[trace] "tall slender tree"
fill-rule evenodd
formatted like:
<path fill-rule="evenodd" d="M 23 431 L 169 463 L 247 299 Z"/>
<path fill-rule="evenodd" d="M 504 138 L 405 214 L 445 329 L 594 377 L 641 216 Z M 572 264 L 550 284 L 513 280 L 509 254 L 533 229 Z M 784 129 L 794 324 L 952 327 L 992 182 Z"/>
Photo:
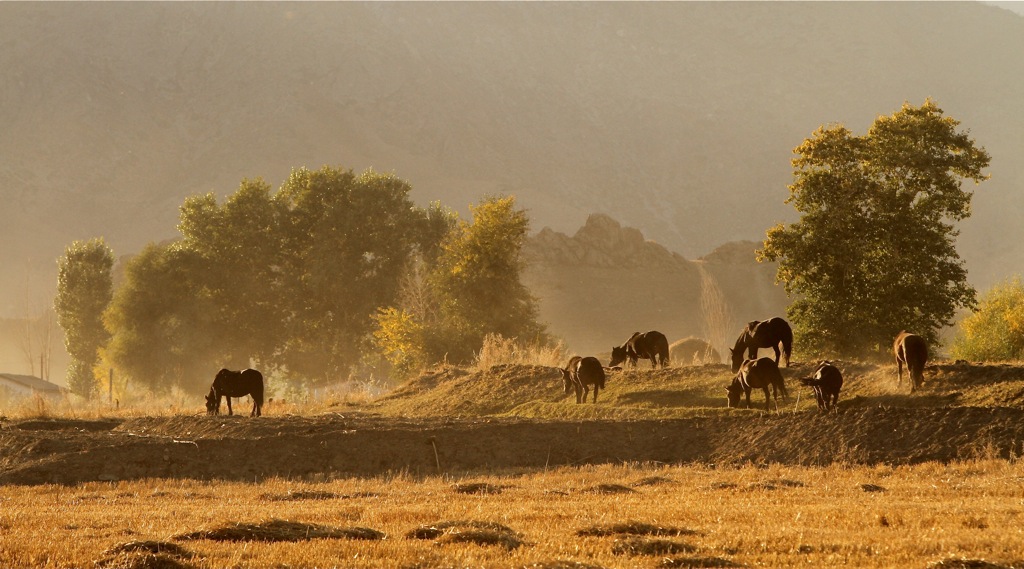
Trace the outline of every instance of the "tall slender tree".
<path fill-rule="evenodd" d="M 71 360 L 67 375 L 67 385 L 74 392 L 89 399 L 94 395 L 96 387 L 93 370 L 98 358 L 98 350 L 107 343 L 109 335 L 103 324 L 102 315 L 112 297 L 112 278 L 111 273 L 114 261 L 113 254 L 102 238 L 85 241 L 76 241 L 67 247 L 64 254 L 58 261 L 58 278 L 57 293 L 54 304 L 58 322 L 65 334 L 65 345 Z"/>

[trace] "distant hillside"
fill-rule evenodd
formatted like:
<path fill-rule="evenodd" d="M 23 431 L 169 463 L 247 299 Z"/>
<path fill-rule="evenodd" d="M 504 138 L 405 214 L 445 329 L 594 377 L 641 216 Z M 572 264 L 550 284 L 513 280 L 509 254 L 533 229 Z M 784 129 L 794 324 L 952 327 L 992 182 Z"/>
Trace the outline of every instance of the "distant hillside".
<path fill-rule="evenodd" d="M 528 240 L 523 250 L 527 265 L 522 279 L 540 301 L 540 316 L 554 334 L 566 340 L 571 349 L 581 354 L 607 356 L 612 346 L 621 344 L 634 331 L 658 330 L 666 334 L 670 342 L 692 335 L 710 338 L 721 353 L 727 353 L 725 342 L 734 339 L 743 323 L 776 315 L 784 315 L 788 300 L 780 286 L 774 284 L 775 264 L 757 264 L 755 257 L 756 242 L 738 242 L 722 246 L 701 260 L 689 261 L 659 244 L 645 239 L 639 230 L 622 226 L 607 215 L 595 214 L 571 237 L 546 227 Z M 719 298 L 724 321 L 717 321 L 702 308 L 702 295 Z"/>
<path fill-rule="evenodd" d="M 104 235 L 120 256 L 172 235 L 184 196 L 198 192 L 231 193 L 243 177 L 263 177 L 278 186 L 292 167 L 331 165 L 392 171 L 412 182 L 419 203 L 439 200 L 461 210 L 487 193 L 515 193 L 537 226 L 570 232 L 592 212 L 605 212 L 673 251 L 692 258 L 728 241 L 761 239 L 767 227 L 794 216 L 784 201 L 791 176 L 791 150 L 823 122 L 842 121 L 862 133 L 876 115 L 932 97 L 992 152 L 992 180 L 982 187 L 958 242 L 976 282 L 984 284 L 1024 265 L 1024 201 L 1015 198 L 1024 182 L 1024 116 L 1017 107 L 1024 98 L 1024 19 L 1006 10 L 976 2 L 482 2 L 335 2 L 311 3 L 240 2 L 0 2 L 0 244 L 0 317 L 38 310 L 52 299 L 56 259 L 71 240 Z M 22 303 L 26 288 L 38 298 Z"/>

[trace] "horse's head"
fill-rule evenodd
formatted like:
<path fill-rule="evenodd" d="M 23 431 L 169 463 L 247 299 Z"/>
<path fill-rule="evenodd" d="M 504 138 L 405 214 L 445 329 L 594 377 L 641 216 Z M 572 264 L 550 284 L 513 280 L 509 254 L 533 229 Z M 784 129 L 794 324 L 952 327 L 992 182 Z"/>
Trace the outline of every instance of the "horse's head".
<path fill-rule="evenodd" d="M 568 369 L 559 368 L 560 373 L 561 371 L 564 387 L 564 392 L 567 394 L 574 392 L 574 383 L 572 379 L 572 372 Z"/>
<path fill-rule="evenodd" d="M 206 397 L 206 406 L 208 415 L 215 415 L 219 414 L 219 398 L 215 394 L 212 388 L 210 392 Z"/>
<path fill-rule="evenodd" d="M 618 346 L 612 348 L 611 355 L 611 359 L 609 363 L 609 367 L 613 367 L 623 362 L 625 362 L 628 356 L 627 349 L 625 346 Z"/>
<path fill-rule="evenodd" d="M 728 407 L 731 408 L 739 407 L 740 400 L 744 390 L 741 384 L 739 376 L 738 376 L 733 379 L 731 384 L 726 388 L 727 394 Z"/>
<path fill-rule="evenodd" d="M 742 347 L 737 347 L 735 348 L 730 348 L 730 354 L 732 366 L 732 373 L 738 373 L 745 359 L 746 349 Z"/>

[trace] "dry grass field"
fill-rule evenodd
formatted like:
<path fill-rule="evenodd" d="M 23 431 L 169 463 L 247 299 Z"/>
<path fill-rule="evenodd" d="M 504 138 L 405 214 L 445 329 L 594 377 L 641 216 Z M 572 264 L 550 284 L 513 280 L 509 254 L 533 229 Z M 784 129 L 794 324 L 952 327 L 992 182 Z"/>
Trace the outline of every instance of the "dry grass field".
<path fill-rule="evenodd" d="M 796 381 L 810 366 L 799 363 L 785 372 L 793 399 L 779 411 L 724 408 L 725 365 L 614 372 L 596 404 L 577 405 L 560 391 L 556 369 L 518 362 L 468 370 L 444 367 L 379 398 L 345 396 L 311 403 L 268 404 L 264 417 L 207 417 L 187 399 L 110 407 L 31 407 L 5 410 L 0 422 L 0 567 L 79 567 L 151 569 L 189 567 L 605 568 L 807 566 L 979 568 L 1024 567 L 1024 367 L 1014 364 L 935 364 L 927 371 L 925 388 L 912 395 L 895 385 L 893 366 L 843 363 L 847 382 L 838 413 L 823 416 Z"/>
<path fill-rule="evenodd" d="M 629 465 L 590 466 L 455 478 L 398 476 L 320 481 L 272 479 L 257 484 L 156 479 L 68 486 L 0 487 L 0 567 L 409 567 L 492 567 L 496 568 L 837 566 L 872 567 L 1007 567 L 1024 564 L 1024 467 L 1010 461 L 974 461 L 952 464 L 928 463 L 903 467 L 833 466 L 821 468 L 745 465 L 736 467 Z"/>

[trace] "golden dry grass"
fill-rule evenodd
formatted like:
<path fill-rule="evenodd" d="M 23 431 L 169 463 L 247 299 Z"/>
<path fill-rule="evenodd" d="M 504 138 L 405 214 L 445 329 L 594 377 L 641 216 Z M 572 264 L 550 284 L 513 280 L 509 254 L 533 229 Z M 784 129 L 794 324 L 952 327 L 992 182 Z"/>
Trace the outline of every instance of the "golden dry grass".
<path fill-rule="evenodd" d="M 738 467 L 629 465 L 571 468 L 516 474 L 474 476 L 471 481 L 504 487 L 501 494 L 467 494 L 456 491 L 462 481 L 444 477 L 417 479 L 408 476 L 316 482 L 276 479 L 258 484 L 154 480 L 76 486 L 0 487 L 0 567 L 88 567 L 102 561 L 109 567 L 482 567 L 507 568 L 534 567 L 837 566 L 878 567 L 973 566 L 1008 567 L 1024 559 L 1023 465 L 1005 460 L 947 464 L 928 463 L 910 467 Z M 283 525 L 297 541 L 270 542 L 257 540 L 223 541 L 179 536 L 229 527 L 274 531 Z M 387 534 L 383 540 L 353 539 L 349 536 L 306 540 L 294 530 L 302 528 L 365 528 Z M 607 494 L 590 491 L 602 485 L 620 485 L 637 491 Z M 434 528 L 425 540 L 406 537 L 416 528 Z M 267 501 L 267 496 L 312 496 L 310 500 Z"/>

